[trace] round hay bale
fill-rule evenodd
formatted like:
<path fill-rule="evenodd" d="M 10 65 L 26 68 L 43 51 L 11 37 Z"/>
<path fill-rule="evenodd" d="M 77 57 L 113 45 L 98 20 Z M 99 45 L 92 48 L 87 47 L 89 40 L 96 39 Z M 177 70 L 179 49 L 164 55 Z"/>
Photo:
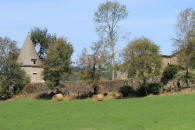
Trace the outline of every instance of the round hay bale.
<path fill-rule="evenodd" d="M 103 94 L 99 94 L 97 95 L 98 101 L 102 101 L 104 99 L 104 95 Z"/>
<path fill-rule="evenodd" d="M 52 99 L 55 103 L 57 101 L 62 101 L 63 99 L 63 95 L 61 94 L 55 94 L 52 98 Z"/>
<path fill-rule="evenodd" d="M 97 95 L 93 95 L 92 100 L 95 102 L 99 101 L 98 100 Z"/>
<path fill-rule="evenodd" d="M 69 95 L 71 96 L 66 96 L 65 99 L 69 101 L 74 100 L 78 99 L 77 98 L 77 95 Z"/>
<path fill-rule="evenodd" d="M 104 99 L 104 95 L 103 94 L 99 94 L 97 95 L 93 95 L 92 99 L 94 102 L 101 101 Z"/>
<path fill-rule="evenodd" d="M 119 99 L 123 98 L 123 95 L 120 93 L 114 93 L 113 96 L 114 99 Z"/>

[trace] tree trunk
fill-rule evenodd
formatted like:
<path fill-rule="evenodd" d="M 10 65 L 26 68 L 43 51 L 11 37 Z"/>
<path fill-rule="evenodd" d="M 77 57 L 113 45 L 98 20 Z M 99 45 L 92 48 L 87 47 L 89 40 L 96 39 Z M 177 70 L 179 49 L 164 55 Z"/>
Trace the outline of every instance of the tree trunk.
<path fill-rule="evenodd" d="M 94 82 L 95 80 L 95 76 L 96 68 L 96 64 L 94 62 L 93 67 L 93 71 L 92 75 L 93 73 L 92 78 Z"/>
<path fill-rule="evenodd" d="M 146 86 L 146 79 L 144 75 L 144 72 L 140 73 L 142 74 L 143 82 L 143 86 L 145 90 L 146 96 L 148 95 L 147 89 Z"/>
<path fill-rule="evenodd" d="M 93 81 L 93 85 L 92 86 L 94 90 L 93 94 L 97 94 L 98 92 L 98 87 L 96 83 L 96 64 L 94 62 L 93 67 L 93 76 L 92 74 Z"/>
<path fill-rule="evenodd" d="M 185 79 L 186 84 L 189 89 L 189 84 L 188 80 L 189 72 L 187 68 Z"/>
<path fill-rule="evenodd" d="M 112 72 L 112 80 L 115 80 L 115 71 L 113 67 Z"/>
<path fill-rule="evenodd" d="M 147 79 L 143 78 L 143 84 L 145 91 L 147 97 L 148 94 L 146 86 L 146 80 Z"/>
<path fill-rule="evenodd" d="M 115 80 L 115 69 L 114 71 L 115 63 L 115 57 L 114 44 L 114 40 L 112 40 L 112 80 Z"/>

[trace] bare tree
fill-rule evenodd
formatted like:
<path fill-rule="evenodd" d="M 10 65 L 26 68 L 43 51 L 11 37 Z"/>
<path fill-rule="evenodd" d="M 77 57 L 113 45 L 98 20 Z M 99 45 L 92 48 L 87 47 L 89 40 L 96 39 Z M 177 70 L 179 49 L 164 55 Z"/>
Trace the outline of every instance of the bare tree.
<path fill-rule="evenodd" d="M 81 67 L 81 71 L 80 74 L 82 79 L 86 81 L 91 85 L 94 90 L 94 94 L 97 94 L 98 92 L 98 88 L 100 81 L 100 80 L 102 76 L 102 69 L 104 69 L 107 65 L 108 57 L 107 55 L 108 53 L 104 45 L 101 41 L 99 41 L 92 44 L 91 49 L 92 53 L 90 54 L 88 53 L 86 48 L 83 49 L 81 54 L 77 63 Z"/>
<path fill-rule="evenodd" d="M 128 15 L 128 11 L 127 13 L 126 6 L 124 5 L 120 5 L 120 3 L 118 2 L 111 2 L 107 1 L 107 2 L 100 5 L 98 9 L 95 13 L 94 21 L 98 24 L 97 29 L 98 32 L 103 32 L 104 36 L 107 40 L 107 42 L 109 46 L 111 49 L 111 53 L 112 53 L 111 57 L 112 61 L 111 60 L 112 70 L 112 79 L 115 79 L 114 75 L 115 71 L 114 68 L 116 63 L 115 62 L 115 54 L 116 56 L 115 47 L 116 43 L 118 39 L 118 31 L 119 27 L 118 23 L 123 19 L 125 19 Z"/>

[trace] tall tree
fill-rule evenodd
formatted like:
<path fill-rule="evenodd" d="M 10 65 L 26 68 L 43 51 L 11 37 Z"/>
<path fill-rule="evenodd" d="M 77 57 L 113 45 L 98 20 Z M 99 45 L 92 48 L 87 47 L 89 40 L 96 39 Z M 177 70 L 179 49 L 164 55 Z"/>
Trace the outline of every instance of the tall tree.
<path fill-rule="evenodd" d="M 161 58 L 159 54 L 159 47 L 147 38 L 138 38 L 140 39 L 136 39 L 129 43 L 125 49 L 124 48 L 123 55 L 125 68 L 127 68 L 128 73 L 128 77 L 136 77 L 142 79 L 143 83 L 143 87 L 145 88 L 146 95 L 147 94 L 146 85 L 148 79 L 152 77 L 160 74 L 161 62 Z"/>
<path fill-rule="evenodd" d="M 92 54 L 88 54 L 86 48 L 83 49 L 82 53 L 79 58 L 78 63 L 78 64 L 81 68 L 81 70 L 80 74 L 82 79 L 86 81 L 91 85 L 94 90 L 94 94 L 96 94 L 98 93 L 98 89 L 99 85 L 102 75 L 102 69 L 105 69 L 107 65 L 108 61 L 108 57 L 107 55 L 108 53 L 104 45 L 101 41 L 97 42 L 96 42 L 91 46 Z"/>
<path fill-rule="evenodd" d="M 107 1 L 106 3 L 102 3 L 98 8 L 98 9 L 95 13 L 94 21 L 98 24 L 97 29 L 98 33 L 99 31 L 104 33 L 105 37 L 107 40 L 109 47 L 110 45 L 112 56 L 111 55 L 112 61 L 112 79 L 116 79 L 115 78 L 114 76 L 115 72 L 114 68 L 116 63 L 115 62 L 115 54 L 116 56 L 115 47 L 116 43 L 118 39 L 118 37 L 119 25 L 118 25 L 120 21 L 124 19 L 128 16 L 128 11 L 127 13 L 126 6 L 124 5 L 122 5 L 118 2 L 111 2 Z"/>
<path fill-rule="evenodd" d="M 31 38 L 36 48 L 38 48 L 38 52 L 39 58 L 43 60 L 45 57 L 47 53 L 47 51 L 53 42 L 54 43 L 56 40 L 56 36 L 57 35 L 48 33 L 48 29 L 46 28 L 42 29 L 37 27 L 33 27 L 35 28 L 31 29 Z"/>
<path fill-rule="evenodd" d="M 16 46 L 16 42 L 11 40 L 8 38 L 7 37 L 3 38 L 0 37 L 0 78 L 1 82 L 0 89 L 0 97 L 7 98 L 9 98 L 16 94 L 18 94 L 27 83 L 29 83 L 30 79 L 26 76 L 25 72 L 22 70 L 17 62 L 18 52 L 18 50 Z"/>
<path fill-rule="evenodd" d="M 15 52 L 16 52 L 17 54 L 18 50 L 16 46 L 16 41 L 13 41 L 7 37 L 4 38 L 0 37 L 0 75 L 4 75 L 5 73 L 6 68 L 5 70 L 6 66 L 7 68 L 7 60 L 10 53 Z"/>
<path fill-rule="evenodd" d="M 44 69 L 43 73 L 44 79 L 49 85 L 52 89 L 53 88 L 59 87 L 60 83 L 60 80 L 63 75 L 71 72 L 72 69 L 71 64 L 72 64 L 71 57 L 73 52 L 73 48 L 71 44 L 72 43 L 67 42 L 67 40 L 63 38 L 58 38 L 55 43 L 52 44 L 49 49 L 46 57 L 43 63 L 43 67 Z M 58 88 L 57 89 L 58 91 Z"/>
<path fill-rule="evenodd" d="M 190 77 L 189 75 L 189 71 L 194 67 L 195 63 L 195 10 L 191 9 L 192 8 L 187 8 L 179 14 L 177 24 L 176 30 L 177 38 L 175 39 L 175 43 L 178 53 L 177 57 L 178 59 L 179 64 L 184 68 L 186 72 L 184 78 L 185 76 L 185 81 L 187 86 L 189 87 L 189 81 L 188 81 Z"/>

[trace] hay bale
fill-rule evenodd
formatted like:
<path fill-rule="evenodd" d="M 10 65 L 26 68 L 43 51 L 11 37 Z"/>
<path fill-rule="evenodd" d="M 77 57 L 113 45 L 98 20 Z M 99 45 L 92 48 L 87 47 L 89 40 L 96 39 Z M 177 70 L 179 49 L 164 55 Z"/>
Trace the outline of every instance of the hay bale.
<path fill-rule="evenodd" d="M 66 96 L 65 99 L 69 101 L 74 100 L 78 99 L 77 98 L 77 95 L 69 95 L 71 96 Z"/>
<path fill-rule="evenodd" d="M 114 93 L 113 96 L 114 99 L 119 99 L 123 98 L 123 95 L 120 93 Z"/>
<path fill-rule="evenodd" d="M 98 95 L 93 95 L 92 99 L 95 103 L 96 102 L 98 101 L 97 96 Z"/>
<path fill-rule="evenodd" d="M 106 97 L 109 98 L 119 99 L 123 98 L 123 95 L 121 93 L 117 92 L 109 92 Z"/>
<path fill-rule="evenodd" d="M 104 99 L 104 95 L 102 94 L 98 94 L 97 96 L 98 100 L 102 101 Z"/>
<path fill-rule="evenodd" d="M 63 99 L 63 95 L 61 94 L 56 94 L 52 97 L 52 101 L 56 102 L 57 101 L 62 101 Z"/>
<path fill-rule="evenodd" d="M 103 101 L 104 97 L 104 95 L 103 94 L 99 94 L 97 95 L 93 95 L 92 100 L 95 102 L 99 101 Z"/>
<path fill-rule="evenodd" d="M 42 93 L 34 93 L 36 94 L 31 94 L 30 98 L 31 97 L 33 99 L 39 99 L 41 97 Z"/>

